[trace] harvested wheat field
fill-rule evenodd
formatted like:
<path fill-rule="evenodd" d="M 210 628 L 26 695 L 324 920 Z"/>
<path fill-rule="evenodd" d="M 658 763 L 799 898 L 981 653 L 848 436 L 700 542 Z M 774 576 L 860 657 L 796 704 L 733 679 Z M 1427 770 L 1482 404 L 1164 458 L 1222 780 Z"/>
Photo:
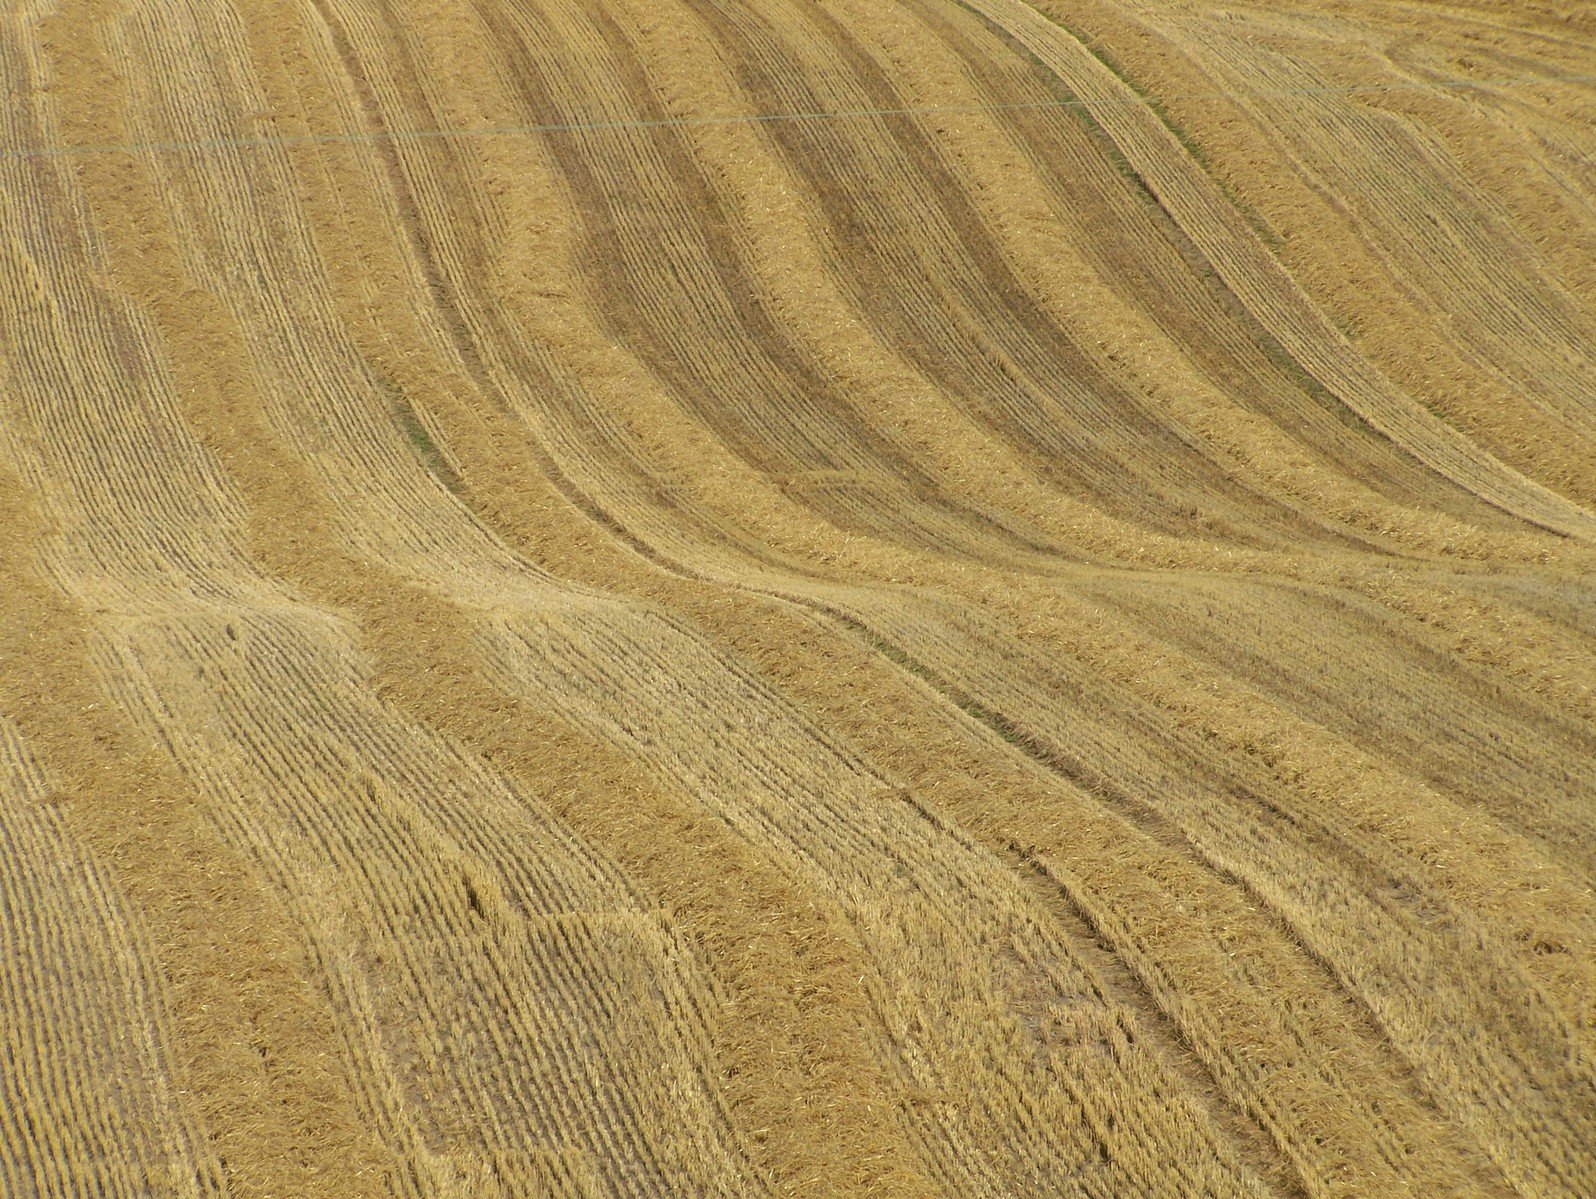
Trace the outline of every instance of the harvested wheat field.
<path fill-rule="evenodd" d="M 0 26 L 0 1195 L 13 1199 L 402 1199 L 1591 1197 L 1596 1168 L 1596 9 L 1573 0 L 967 0 L 18 0 Z"/>

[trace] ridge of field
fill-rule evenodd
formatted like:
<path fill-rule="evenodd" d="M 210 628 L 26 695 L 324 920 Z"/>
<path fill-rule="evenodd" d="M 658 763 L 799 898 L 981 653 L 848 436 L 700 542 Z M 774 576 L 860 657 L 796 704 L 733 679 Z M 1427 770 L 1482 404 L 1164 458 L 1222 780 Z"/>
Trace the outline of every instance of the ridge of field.
<path fill-rule="evenodd" d="M 0 508 L 0 1193 L 33 1199 L 621 1196 L 1124 1197 L 1583 1196 L 1596 1172 L 1596 603 L 1596 23 L 1579 4 L 1046 0 L 22 0 L 0 32 Z"/>

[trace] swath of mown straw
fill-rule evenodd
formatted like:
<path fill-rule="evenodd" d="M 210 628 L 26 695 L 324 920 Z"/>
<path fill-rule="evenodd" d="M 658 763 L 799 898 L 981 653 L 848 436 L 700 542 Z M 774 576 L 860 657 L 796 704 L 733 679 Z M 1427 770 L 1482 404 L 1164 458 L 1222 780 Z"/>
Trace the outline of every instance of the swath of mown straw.
<path fill-rule="evenodd" d="M 382 1195 L 388 1161 L 354 1114 L 348 1082 L 327 1057 L 333 1015 L 312 985 L 298 937 L 263 878 L 215 833 L 191 788 L 115 709 L 94 682 L 89 619 L 41 573 L 35 555 L 41 528 L 26 490 L 9 474 L 0 479 L 0 556 L 8 582 L 0 608 L 0 679 L 6 709 L 60 784 L 56 797 L 68 826 L 111 870 L 149 939 L 172 1008 L 176 1089 L 187 1097 L 235 1195 Z"/>
<path fill-rule="evenodd" d="M 1484 732 L 1515 628 L 1537 632 L 1537 659 L 1515 666 L 1543 695 L 1500 707 L 1514 738 L 1579 689 L 1570 601 L 1549 586 L 1581 558 L 1499 513 L 1471 530 L 1468 504 L 1408 482 L 1399 503 L 1370 503 L 1350 478 L 1222 396 L 1168 410 L 1209 460 L 1246 459 L 1256 493 L 1292 497 L 1254 510 L 1212 479 L 1191 491 L 1225 515 L 1213 537 L 1162 480 L 1119 480 L 1114 521 L 1045 474 L 1045 395 L 1018 396 L 983 362 L 994 437 L 1026 510 L 954 444 L 970 421 L 925 419 L 913 431 L 941 465 L 894 488 L 909 442 L 889 426 L 980 379 L 909 355 L 842 285 L 805 296 L 805 275 L 837 275 L 823 232 L 846 196 L 805 190 L 830 167 L 804 155 L 825 144 L 840 167 L 825 185 L 869 193 L 871 164 L 927 180 L 940 263 L 893 277 L 920 296 L 971 288 L 1024 293 L 1023 336 L 1006 334 L 1007 301 L 944 325 L 957 364 L 975 327 L 1037 379 L 1054 378 L 1025 337 L 1073 352 L 1057 327 L 1133 302 L 1126 289 L 1077 306 L 1047 278 L 1055 242 L 1013 232 L 1065 195 L 1025 153 L 969 157 L 994 127 L 968 112 L 937 142 L 904 98 L 891 131 L 900 157 L 860 136 L 610 130 L 561 155 L 512 145 L 284 140 L 341 326 L 381 377 L 392 428 L 366 423 L 380 450 L 310 458 L 305 431 L 246 364 L 270 335 L 227 312 L 260 313 L 251 284 L 221 297 L 188 292 L 174 226 L 161 228 L 155 178 L 118 166 L 84 174 L 94 221 L 110 227 L 108 283 L 151 313 L 188 421 L 245 502 L 249 551 L 259 566 L 357 627 L 379 698 L 546 800 L 702 946 L 722 988 L 704 1060 L 757 1175 L 784 1190 L 955 1191 L 932 1165 L 959 1155 L 921 1140 L 920 1098 L 903 1089 L 879 981 L 902 962 L 870 960 L 870 912 L 794 887 L 795 864 L 727 831 L 736 808 L 669 777 L 670 749 L 606 724 L 616 699 L 521 684 L 505 664 L 552 662 L 594 683 L 599 649 L 671 670 L 647 636 L 688 648 L 705 696 L 756 662 L 760 718 L 788 702 L 842 754 L 863 751 L 885 784 L 863 800 L 920 812 L 955 847 L 1012 872 L 1004 895 L 1064 945 L 1087 936 L 1130 975 L 1109 986 L 1186 1055 L 1179 1090 L 1194 1090 L 1279 1189 L 1331 1195 L 1422 1182 L 1441 1193 L 1496 1194 L 1504 1183 L 1482 1144 L 1531 1184 L 1579 1165 L 1529 1160 L 1566 1144 L 1578 1113 L 1548 1113 L 1556 1134 L 1523 1136 L 1514 1113 L 1457 1119 L 1457 1097 L 1490 1086 L 1499 1061 L 1416 1039 L 1401 990 L 1422 981 L 1411 960 L 1371 977 L 1344 902 L 1391 892 L 1366 925 L 1426 954 L 1481 929 L 1478 975 L 1535 1000 L 1543 1054 L 1546 996 L 1575 1011 L 1579 972 L 1549 949 L 1578 943 L 1581 904 L 1570 863 L 1533 839 L 1577 809 L 1533 759 L 1480 779 L 1479 795 L 1437 796 L 1392 756 L 1276 679 L 1269 621 L 1294 619 L 1422 674 L 1427 655 L 1460 653 L 1500 674 L 1433 671 L 1428 695 Z M 691 111 L 693 76 L 715 80 L 723 102 L 758 104 L 772 77 L 723 79 L 716 61 L 801 60 L 820 90 L 973 88 L 921 33 L 870 46 L 868 13 L 827 26 L 803 6 L 768 4 L 730 28 L 703 2 L 689 7 L 717 48 L 676 78 L 672 41 L 635 8 L 539 19 L 386 8 L 373 19 L 321 5 L 313 33 L 293 6 L 249 8 L 249 54 L 282 118 L 339 129 L 346 86 L 369 127 L 413 125 L 432 103 L 467 122 L 513 102 L 497 85 L 579 46 L 584 68 L 547 94 L 569 103 L 622 87 L 628 102 Z M 503 626 L 566 600 L 533 570 L 517 577 L 536 599 L 470 602 L 468 541 L 501 532 L 528 562 L 641 601 L 632 641 L 596 619 L 565 658 L 506 656 Z M 847 388 L 814 392 L 816 428 L 786 419 L 768 445 L 749 435 L 746 412 L 801 385 L 827 357 L 825 323 L 848 317 L 857 358 Z M 631 190 L 651 220 L 686 208 L 737 228 L 712 238 L 662 221 L 667 244 L 578 215 L 583 202 Z M 1105 389 L 1070 395 L 1077 421 L 1161 370 L 1196 380 L 1189 359 L 1086 352 Z M 364 511 L 414 513 L 436 543 L 437 565 L 411 555 L 397 525 L 358 529 L 338 480 L 366 460 L 383 463 Z M 1540 789 L 1533 810 L 1471 822 L 1466 853 L 1454 857 L 1437 822 L 1467 801 L 1489 807 L 1517 780 Z M 677 268 L 781 312 L 780 337 L 750 318 L 718 327 L 719 295 L 678 297 L 668 277 Z M 1243 623 L 1229 667 L 1164 627 L 1208 605 Z M 1270 577 L 1399 598 L 1416 621 L 1363 618 Z M 1093 1090 L 1092 1111 L 1131 1111 L 1170 1075 L 1123 1074 Z M 1016 1060 L 994 1056 L 992 1073 L 959 1080 L 978 1102 L 1011 1102 Z M 979 245 L 980 272 L 957 260 L 946 214 L 1006 231 Z M 671 339 L 760 368 L 686 373 L 669 366 Z M 1126 562 L 1197 569 L 1162 602 Z M 1125 1131 L 1105 1156 L 1171 1186 Z M 632 265 L 598 280 L 589 249 L 611 233 Z M 801 199 L 750 212 L 772 193 L 738 183 L 763 170 Z M 1028 1159 L 997 1136 L 956 1164 Z M 68 99 L 69 132 L 103 138 L 81 95 Z M 483 910 L 504 916 L 491 879 L 477 870 L 465 883 Z M 811 469 L 821 424 L 849 470 Z M 1435 993 L 1468 1009 L 1468 980 L 1441 969 Z M 1156 1126 L 1169 1143 L 1200 1144 L 1201 1120 Z M 857 396 L 877 382 L 898 408 L 878 421 Z M 916 223 L 890 199 L 873 216 L 883 231 Z M 1509 875 L 1543 868 L 1544 885 L 1497 895 Z M 704 754 L 729 771 L 748 748 L 712 749 L 707 725 Z M 591 1176 L 576 1158 L 559 1184 L 579 1193 Z M 1443 637 L 1410 627 L 1439 612 L 1452 622 Z M 628 155 L 662 166 L 659 179 L 628 173 Z M 737 259 L 723 274 L 705 273 L 705 253 Z M 1562 722 L 1553 752 L 1578 744 L 1574 724 Z M 460 1174 L 490 1183 L 462 1145 Z M 1455 763 L 1493 760 L 1455 740 Z M 816 47 L 847 44 L 846 71 Z M 1317 910 L 1314 879 L 1343 914 Z"/>
<path fill-rule="evenodd" d="M 514 720 L 519 711 L 509 697 L 472 691 L 458 664 L 471 656 L 465 625 L 449 605 L 348 554 L 336 532 L 337 522 L 303 468 L 268 431 L 236 350 L 237 337 L 223 311 L 169 286 L 185 273 L 168 240 L 150 223 L 118 245 L 131 213 L 159 211 L 136 164 L 109 160 L 80 172 L 102 230 L 112 240 L 114 269 L 121 284 L 148 303 L 166 337 L 172 372 L 188 424 L 225 464 L 247 501 L 249 545 L 263 564 L 327 602 L 357 613 L 379 661 L 375 686 L 447 728 L 461 720 L 496 760 L 506 747 L 524 743 L 519 759 L 548 766 L 561 739 L 547 721 Z M 729 1048 L 728 1088 L 735 1094 L 748 1087 L 740 1109 L 746 1122 L 761 1119 L 757 1134 L 779 1174 L 807 1187 L 836 1186 L 839 1193 L 923 1193 L 927 1187 L 889 1144 L 867 1148 L 879 1136 L 877 1112 L 890 1111 L 890 1102 L 860 1087 L 877 1069 L 855 1037 L 871 1020 L 849 1009 L 857 972 L 826 962 L 837 950 L 818 949 L 805 905 L 781 897 L 780 884 L 758 876 L 729 890 L 723 863 L 738 856 L 713 826 L 687 816 L 692 832 L 684 844 L 710 837 L 716 866 L 649 867 L 648 858 L 635 862 L 640 878 L 654 877 L 671 910 L 713 944 L 724 944 L 730 992 L 739 999 L 739 1037 Z M 562 755 L 581 784 L 581 804 L 569 808 L 586 832 L 600 806 L 595 748 L 576 743 Z M 790 930 L 747 934 L 739 932 L 765 906 L 774 907 Z M 634 830 L 625 861 L 659 852 L 654 839 Z M 795 1009 L 790 980 L 796 975 L 813 980 L 813 997 Z M 840 1148 L 861 1174 L 823 1169 Z M 418 679 L 451 678 L 447 691 L 416 692 Z M 813 1091 L 818 1101 L 793 1110 L 790 1096 Z M 542 792 L 556 790 L 542 769 L 533 780 Z M 613 801 L 619 812 L 635 810 L 623 790 Z M 97 98 L 115 92 L 101 76 Z M 102 122 L 113 108 L 102 105 L 95 114 Z M 819 981 L 830 972 L 838 978 L 829 988 Z M 772 1100 L 778 1105 L 760 1118 L 761 1107 Z M 795 1041 L 771 1035 L 784 1027 Z M 718 876 L 714 886 L 691 880 Z"/>

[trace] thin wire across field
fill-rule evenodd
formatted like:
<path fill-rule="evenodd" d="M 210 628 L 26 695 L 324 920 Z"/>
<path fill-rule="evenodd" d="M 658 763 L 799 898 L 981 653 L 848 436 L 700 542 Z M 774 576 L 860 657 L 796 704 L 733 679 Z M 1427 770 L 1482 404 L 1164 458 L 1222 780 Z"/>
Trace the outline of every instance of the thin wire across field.
<path fill-rule="evenodd" d="M 1157 102 L 1227 100 L 1242 94 L 1255 97 L 1511 88 L 1576 85 L 1596 82 L 1594 74 L 1473 80 L 1460 79 L 1396 84 L 1341 85 L 1234 92 L 1189 93 L 1151 99 L 1112 97 L 1062 99 L 1012 103 L 874 108 L 586 122 L 546 122 L 501 126 L 382 130 L 348 133 L 201 139 L 164 142 L 107 143 L 23 151 L 0 150 L 0 158 L 37 159 L 86 154 L 134 153 L 139 154 L 193 152 L 220 149 L 241 149 L 280 146 L 377 142 L 425 139 L 457 139 L 658 128 L 837 120 L 867 118 L 1150 104 Z"/>

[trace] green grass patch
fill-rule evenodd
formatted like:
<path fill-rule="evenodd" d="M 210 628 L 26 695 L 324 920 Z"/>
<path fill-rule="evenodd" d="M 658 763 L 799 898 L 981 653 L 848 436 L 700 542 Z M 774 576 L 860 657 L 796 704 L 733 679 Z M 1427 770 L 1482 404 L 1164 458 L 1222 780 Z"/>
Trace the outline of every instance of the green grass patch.
<path fill-rule="evenodd" d="M 1097 61 L 1131 90 L 1158 118 L 1199 166 L 1219 188 L 1226 199 L 1243 217 L 1249 225 L 1272 250 L 1279 250 L 1282 245 L 1280 238 L 1257 211 L 1244 199 L 1235 192 L 1218 172 L 1206 151 L 1175 118 L 1159 97 L 1140 86 L 1124 67 L 1107 50 L 1076 37 Z"/>
<path fill-rule="evenodd" d="M 381 383 L 396 421 L 408 440 L 431 472 L 452 494 L 462 494 L 464 486 L 463 481 L 418 416 L 410 402 L 400 390 L 383 381 Z"/>
<path fill-rule="evenodd" d="M 1028 748 L 1026 739 L 1013 729 L 1004 718 L 967 697 L 952 691 L 928 670 L 901 650 L 871 633 L 861 625 L 856 625 L 879 653 L 929 684 L 940 694 L 951 700 L 968 715 L 990 728 L 1010 744 L 1022 748 Z"/>

